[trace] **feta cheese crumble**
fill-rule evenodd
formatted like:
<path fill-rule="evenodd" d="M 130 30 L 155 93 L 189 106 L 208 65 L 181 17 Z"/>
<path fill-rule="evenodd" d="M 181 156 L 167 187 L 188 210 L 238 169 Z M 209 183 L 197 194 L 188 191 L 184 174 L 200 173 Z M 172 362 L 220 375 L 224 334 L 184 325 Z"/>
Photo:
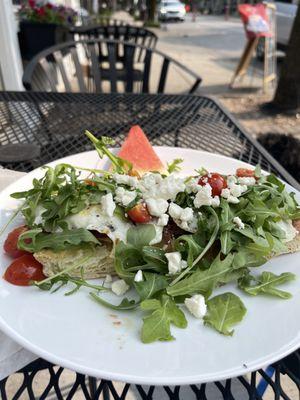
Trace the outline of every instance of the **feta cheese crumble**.
<path fill-rule="evenodd" d="M 199 178 L 190 178 L 185 184 L 185 189 L 188 194 L 195 193 L 199 192 L 198 191 L 202 186 L 198 184 Z"/>
<path fill-rule="evenodd" d="M 111 288 L 112 284 L 112 276 L 108 274 L 107 274 L 104 281 L 105 287 L 110 288 Z"/>
<path fill-rule="evenodd" d="M 256 181 L 257 180 L 253 177 L 239 177 L 238 179 L 238 183 L 242 185 L 251 186 L 255 185 Z"/>
<path fill-rule="evenodd" d="M 151 240 L 149 244 L 152 245 L 160 243 L 162 240 L 163 226 L 160 226 L 156 224 L 154 224 L 155 232 L 155 237 Z"/>
<path fill-rule="evenodd" d="M 178 205 L 174 203 L 171 203 L 169 207 L 169 214 L 173 219 L 176 224 L 184 230 L 188 231 L 192 233 L 196 232 L 197 230 L 197 218 L 195 218 L 194 214 L 193 209 L 189 207 L 183 208 Z"/>
<path fill-rule="evenodd" d="M 178 205 L 175 203 L 170 203 L 169 209 L 168 211 L 170 216 L 174 219 L 180 219 L 181 213 L 183 209 Z"/>
<path fill-rule="evenodd" d="M 233 220 L 234 224 L 239 228 L 237 229 L 244 229 L 245 227 L 244 223 L 242 221 L 239 217 L 234 217 Z"/>
<path fill-rule="evenodd" d="M 167 225 L 169 220 L 169 215 L 167 214 L 162 214 L 158 219 L 156 224 L 159 226 L 163 226 L 162 227 Z"/>
<path fill-rule="evenodd" d="M 205 315 L 207 311 L 207 305 L 206 305 L 204 296 L 200 294 L 197 294 L 185 299 L 184 303 L 189 312 L 195 317 L 199 319 L 202 319 Z"/>
<path fill-rule="evenodd" d="M 111 217 L 113 216 L 116 205 L 114 201 L 113 202 L 113 197 L 111 193 L 109 193 L 101 197 L 101 205 L 103 213 L 108 216 Z"/>
<path fill-rule="evenodd" d="M 107 274 L 105 278 L 104 283 L 111 283 L 112 281 L 112 276 L 109 274 Z"/>
<path fill-rule="evenodd" d="M 247 186 L 244 184 L 237 184 L 238 182 L 237 178 L 234 176 L 228 176 L 227 181 L 227 185 L 229 189 L 232 196 L 237 197 L 238 197 L 247 190 Z"/>
<path fill-rule="evenodd" d="M 126 207 L 133 201 L 134 201 L 137 195 L 137 192 L 135 191 L 131 191 L 127 190 L 122 187 L 118 187 L 115 192 L 115 201 L 120 204 Z"/>
<path fill-rule="evenodd" d="M 121 296 L 126 293 L 129 289 L 130 288 L 124 280 L 120 279 L 113 282 L 111 288 L 112 292 L 116 294 L 117 296 Z"/>
<path fill-rule="evenodd" d="M 136 274 L 135 273 L 134 281 L 137 282 L 142 282 L 143 280 L 143 275 L 142 270 L 138 270 Z"/>
<path fill-rule="evenodd" d="M 239 199 L 236 197 L 231 195 L 230 190 L 231 189 L 226 188 L 224 189 L 222 189 L 221 196 L 222 197 L 226 199 L 227 199 L 228 203 L 236 204 L 239 203 Z"/>
<path fill-rule="evenodd" d="M 218 207 L 220 204 L 220 200 L 218 196 L 212 196 L 212 189 L 211 187 L 208 183 L 203 186 L 200 187 L 196 195 L 194 200 L 194 204 L 196 208 L 200 208 L 202 206 L 209 206 Z"/>
<path fill-rule="evenodd" d="M 168 270 L 170 275 L 173 275 L 179 272 L 183 269 L 187 267 L 187 262 L 184 260 L 182 260 L 182 257 L 180 252 L 169 252 L 171 253 L 166 253 L 165 255 L 168 261 Z"/>
<path fill-rule="evenodd" d="M 146 202 L 147 208 L 150 214 L 150 215 L 154 216 L 159 217 L 166 213 L 168 206 L 169 205 L 167 201 L 163 199 L 158 199 L 150 198 L 146 200 Z"/>
<path fill-rule="evenodd" d="M 127 185 L 131 187 L 136 188 L 138 187 L 139 181 L 137 178 L 138 177 L 128 176 L 130 175 L 118 174 L 116 173 L 112 175 L 113 180 L 118 184 L 122 184 Z"/>
<path fill-rule="evenodd" d="M 147 200 L 151 198 L 158 199 L 170 200 L 174 200 L 179 192 L 183 192 L 185 189 L 184 179 L 176 176 L 172 174 L 164 178 L 160 174 L 154 173 L 148 173 L 143 176 L 139 184 L 139 188 L 142 193 L 143 198 Z"/>
<path fill-rule="evenodd" d="M 221 197 L 225 198 L 230 203 L 235 204 L 239 203 L 239 201 L 238 197 L 240 197 L 247 189 L 247 185 L 243 184 L 238 184 L 238 179 L 234 176 L 228 176 L 227 179 L 227 188 L 223 189 L 222 188 Z"/>

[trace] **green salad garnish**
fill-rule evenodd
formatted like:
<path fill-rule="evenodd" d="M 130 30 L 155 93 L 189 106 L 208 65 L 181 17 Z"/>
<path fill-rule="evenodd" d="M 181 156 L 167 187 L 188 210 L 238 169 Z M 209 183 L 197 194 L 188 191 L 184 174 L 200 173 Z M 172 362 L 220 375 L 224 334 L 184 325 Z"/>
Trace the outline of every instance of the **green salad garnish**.
<path fill-rule="evenodd" d="M 283 182 L 271 174 L 262 174 L 259 166 L 246 174 L 232 172 L 230 176 L 215 173 L 211 174 L 201 166 L 190 176 L 180 176 L 180 166 L 185 160 L 175 159 L 163 173 L 154 171 L 141 176 L 133 172 L 132 164 L 115 155 L 108 147 L 114 143 L 109 137 L 97 138 L 86 131 L 101 158 L 107 156 L 113 165 L 109 171 L 76 167 L 66 164 L 45 168 L 45 175 L 40 179 L 34 179 L 32 189 L 11 196 L 23 201 L 21 208 L 28 230 L 19 236 L 18 247 L 32 253 L 44 266 L 48 276 L 44 281 L 33 283 L 40 289 L 54 292 L 64 286 L 71 286 L 65 295 L 70 295 L 82 288 L 88 289 L 87 295 L 101 306 L 124 312 L 142 311 L 141 340 L 145 343 L 174 340 L 173 327 L 186 328 L 188 324 L 187 315 L 191 315 L 202 320 L 204 324 L 224 335 L 232 335 L 234 326 L 246 316 L 246 306 L 237 293 L 242 293 L 246 303 L 251 301 L 252 296 L 271 296 L 277 301 L 290 298 L 291 294 L 280 287 L 296 277 L 290 272 L 279 273 L 257 269 L 274 256 L 290 251 L 289 243 L 298 236 L 293 222 L 300 218 L 300 210 L 294 194 L 287 191 Z M 100 275 L 108 275 L 104 281 L 89 281 Z M 227 283 L 235 283 L 234 293 L 227 291 Z M 113 293 L 117 296 L 115 300 L 105 293 Z M 124 296 L 129 288 L 133 289 Z M 111 282 L 110 275 L 115 275 Z"/>

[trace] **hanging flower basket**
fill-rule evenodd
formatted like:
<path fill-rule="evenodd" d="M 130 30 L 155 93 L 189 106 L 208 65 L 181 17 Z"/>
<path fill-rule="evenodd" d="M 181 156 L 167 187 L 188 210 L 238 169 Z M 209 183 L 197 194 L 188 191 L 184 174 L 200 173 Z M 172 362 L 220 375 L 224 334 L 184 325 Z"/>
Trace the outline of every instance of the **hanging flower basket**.
<path fill-rule="evenodd" d="M 22 59 L 28 61 L 35 55 L 41 51 L 49 47 L 72 39 L 72 35 L 69 33 L 70 27 L 74 25 L 77 15 L 73 9 L 62 6 L 55 6 L 49 3 L 41 5 L 33 0 L 30 0 L 27 4 L 23 4 L 19 12 L 20 23 L 18 35 Z"/>

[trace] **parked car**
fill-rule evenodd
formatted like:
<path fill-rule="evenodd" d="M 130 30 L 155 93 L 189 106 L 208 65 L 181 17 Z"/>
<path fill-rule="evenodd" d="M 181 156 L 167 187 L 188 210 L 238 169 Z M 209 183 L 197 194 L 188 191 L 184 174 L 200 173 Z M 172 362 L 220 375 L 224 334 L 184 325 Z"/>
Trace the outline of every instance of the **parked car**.
<path fill-rule="evenodd" d="M 185 5 L 179 1 L 175 0 L 165 0 L 160 3 L 160 4 L 158 8 L 158 16 L 161 21 L 174 20 L 184 21 L 185 19 L 186 14 Z"/>
<path fill-rule="evenodd" d="M 298 0 L 282 0 L 278 1 L 275 1 L 276 9 L 277 38 L 277 48 L 284 51 L 286 50 L 289 40 L 294 20 L 296 15 L 298 4 Z M 257 58 L 261 60 L 264 56 L 264 39 L 262 38 L 259 42 L 257 49 Z"/>

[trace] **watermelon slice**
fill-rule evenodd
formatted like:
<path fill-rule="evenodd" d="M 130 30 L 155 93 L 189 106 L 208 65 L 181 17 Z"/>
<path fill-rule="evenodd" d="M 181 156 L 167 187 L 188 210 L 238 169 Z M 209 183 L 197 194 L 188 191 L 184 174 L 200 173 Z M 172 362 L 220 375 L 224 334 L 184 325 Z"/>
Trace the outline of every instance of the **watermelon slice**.
<path fill-rule="evenodd" d="M 125 140 L 118 154 L 119 157 L 132 163 L 133 169 L 141 175 L 147 172 L 152 171 L 157 171 L 162 173 L 166 171 L 165 167 L 155 152 L 151 144 L 146 136 L 140 126 L 136 125 L 131 128 L 128 135 Z"/>

